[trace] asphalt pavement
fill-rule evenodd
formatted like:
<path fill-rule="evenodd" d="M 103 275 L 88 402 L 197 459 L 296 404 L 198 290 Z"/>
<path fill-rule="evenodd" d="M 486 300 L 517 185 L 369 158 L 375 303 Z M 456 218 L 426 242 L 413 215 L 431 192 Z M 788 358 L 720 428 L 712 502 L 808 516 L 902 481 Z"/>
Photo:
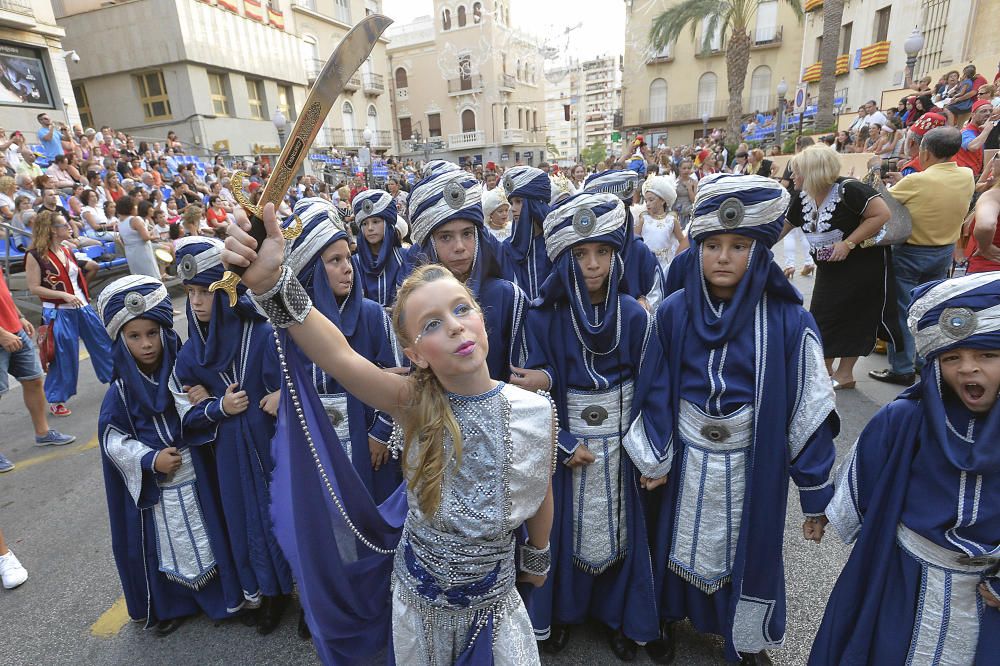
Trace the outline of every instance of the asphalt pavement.
<path fill-rule="evenodd" d="M 78 394 L 68 404 L 74 415 L 50 421 L 52 426 L 77 437 L 75 444 L 59 448 L 34 448 L 30 422 L 17 385 L 0 402 L 0 450 L 18 465 L 14 471 L 0 475 L 0 524 L 9 545 L 29 572 L 29 580 L 15 591 L 0 590 L 0 662 L 13 665 L 110 664 L 317 664 L 311 644 L 296 637 L 294 614 L 290 612 L 277 632 L 265 638 L 234 620 L 217 624 L 204 618 L 193 619 L 168 638 L 160 638 L 127 619 L 111 550 L 102 471 L 96 437 L 98 411 L 105 392 L 83 353 Z M 776 664 L 804 664 L 829 594 L 850 550 L 831 532 L 820 546 L 803 540 L 797 492 L 790 490 L 784 550 L 788 600 L 785 647 L 770 653 Z M 843 421 L 837 442 L 838 464 L 871 416 L 897 393 L 896 388 L 867 379 L 867 370 L 885 366 L 884 356 L 862 359 L 856 369 L 857 389 L 838 392 L 838 410 Z M 598 626 L 578 627 L 567 649 L 554 659 L 543 655 L 543 664 L 617 664 Z M 699 635 L 686 623 L 679 632 L 677 664 L 724 664 L 720 638 Z M 809 296 L 813 279 L 796 276 L 794 284 Z M 177 330 L 186 336 L 186 319 L 176 317 Z M 176 309 L 184 311 L 182 297 L 175 297 Z M 637 663 L 651 663 L 641 650 Z"/>

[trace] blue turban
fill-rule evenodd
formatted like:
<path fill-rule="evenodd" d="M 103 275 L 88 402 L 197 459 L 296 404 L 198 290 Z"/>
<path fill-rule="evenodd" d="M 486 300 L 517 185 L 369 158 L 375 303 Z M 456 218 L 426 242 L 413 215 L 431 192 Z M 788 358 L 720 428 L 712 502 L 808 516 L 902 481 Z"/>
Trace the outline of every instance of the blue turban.
<path fill-rule="evenodd" d="M 699 242 L 709 235 L 723 233 L 736 233 L 762 242 L 769 248 L 776 243 L 782 231 L 790 198 L 788 191 L 773 179 L 755 175 L 739 175 L 718 173 L 707 176 L 699 183 L 697 195 L 693 207 L 689 232 L 692 242 Z"/>
<path fill-rule="evenodd" d="M 303 228 L 299 236 L 295 239 L 287 252 L 285 262 L 296 275 L 309 294 L 315 307 L 340 329 L 345 336 L 352 336 L 356 329 L 362 306 L 363 296 L 357 274 L 353 276 L 351 290 L 343 302 L 338 303 L 329 283 L 323 263 L 322 254 L 332 244 L 340 240 L 350 240 L 335 206 L 321 198 L 309 198 L 298 201 L 294 210 L 302 222 Z"/>
<path fill-rule="evenodd" d="M 953 431 L 950 425 L 947 411 L 960 408 L 955 400 L 946 400 L 940 365 L 940 356 L 946 352 L 959 348 L 1000 350 L 1000 272 L 985 272 L 921 285 L 912 291 L 913 300 L 908 312 L 908 325 L 916 344 L 917 352 L 928 360 L 921 371 L 921 381 L 902 394 L 900 398 L 923 399 L 922 441 L 936 440 L 951 464 L 963 471 L 979 474 L 1000 472 L 1000 421 L 1000 408 L 996 404 L 986 415 L 976 415 L 979 426 L 974 446 Z"/>
<path fill-rule="evenodd" d="M 509 242 L 516 260 L 521 263 L 528 257 L 532 238 L 534 234 L 533 221 L 541 224 L 550 211 L 549 203 L 551 198 L 551 181 L 548 175 L 540 169 L 528 166 L 516 166 L 507 170 L 504 174 L 502 182 L 507 198 L 520 197 L 524 200 L 518 219 L 514 220 L 513 230 Z"/>
<path fill-rule="evenodd" d="M 112 354 L 114 366 L 114 376 L 126 386 L 129 397 L 127 408 L 134 417 L 143 412 L 147 415 L 167 412 L 173 401 L 169 383 L 180 344 L 173 327 L 173 308 L 166 288 L 161 281 L 145 275 L 129 275 L 116 280 L 104 288 L 98 300 L 98 312 L 112 340 Z M 159 324 L 162 347 L 162 359 L 153 382 L 149 381 L 143 375 L 120 333 L 125 324 L 139 318 L 151 320 Z"/>
<path fill-rule="evenodd" d="M 459 219 L 470 221 L 483 228 L 484 218 L 481 203 L 482 188 L 474 176 L 457 168 L 452 170 L 441 170 L 421 180 L 412 188 L 409 199 L 410 220 L 411 226 L 410 235 L 415 244 L 423 246 L 435 229 L 444 224 Z"/>
<path fill-rule="evenodd" d="M 543 225 L 547 253 L 553 264 L 552 270 L 541 287 L 536 305 L 550 306 L 561 300 L 567 300 L 578 331 L 586 348 L 596 353 L 609 353 L 618 343 L 619 286 L 624 270 L 622 255 L 627 233 L 627 220 L 624 203 L 615 195 L 602 193 L 581 193 L 566 199 L 551 210 Z M 569 250 L 582 243 L 606 243 L 616 249 L 611 264 L 603 312 L 596 315 L 578 262 Z"/>
<path fill-rule="evenodd" d="M 775 262 L 770 248 L 777 240 L 782 230 L 790 196 L 785 188 L 771 179 L 754 175 L 712 174 L 701 181 L 693 207 L 692 221 L 688 231 L 693 245 L 678 267 L 686 267 L 683 277 L 684 294 L 693 327 L 705 345 L 711 348 L 720 346 L 735 336 L 750 330 L 754 310 L 765 292 L 777 298 L 801 304 L 801 296 L 791 285 Z M 753 241 L 746 273 L 740 282 L 732 299 L 720 313 L 712 301 L 702 265 L 703 242 L 711 235 L 730 233 L 746 236 Z"/>
<path fill-rule="evenodd" d="M 624 201 L 631 200 L 636 190 L 640 185 L 639 175 L 634 170 L 607 170 L 602 172 L 589 175 L 585 180 L 583 191 L 593 193 L 607 193 L 614 194 Z"/>
<path fill-rule="evenodd" d="M 267 318 L 246 293 L 246 288 L 242 283 L 237 287 L 238 301 L 234 307 L 230 307 L 227 294 L 222 289 L 215 291 L 211 319 L 207 325 L 200 325 L 189 301 L 187 309 L 188 325 L 188 345 L 194 346 L 198 364 L 211 370 L 224 371 L 230 367 L 238 349 L 244 320 L 251 319 L 261 321 Z M 214 238 L 198 236 L 180 238 L 175 245 L 175 253 L 178 277 L 182 279 L 185 285 L 208 287 L 223 276 L 224 267 L 221 261 L 222 241 Z"/>
<path fill-rule="evenodd" d="M 362 274 L 361 278 L 365 280 L 367 293 L 379 293 L 379 279 L 388 268 L 395 265 L 394 261 L 397 249 L 402 247 L 396 227 L 398 212 L 394 198 L 387 191 L 375 189 L 360 193 L 354 198 L 353 206 L 355 221 L 359 227 L 357 243 L 357 258 Z M 377 256 L 373 255 L 371 249 L 360 230 L 360 224 L 369 217 L 376 217 L 384 220 L 384 237 Z M 395 277 L 387 276 L 394 281 Z"/>
<path fill-rule="evenodd" d="M 436 159 L 428 162 L 423 168 L 421 173 L 424 179 L 440 173 L 447 172 L 459 171 L 462 169 L 458 165 L 450 161 L 441 159 Z"/>

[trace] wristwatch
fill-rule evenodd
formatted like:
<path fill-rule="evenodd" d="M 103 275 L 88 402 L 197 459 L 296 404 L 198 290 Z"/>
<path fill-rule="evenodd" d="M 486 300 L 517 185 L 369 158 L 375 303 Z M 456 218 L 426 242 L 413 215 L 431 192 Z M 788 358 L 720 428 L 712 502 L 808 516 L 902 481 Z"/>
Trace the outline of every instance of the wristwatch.
<path fill-rule="evenodd" d="M 850 250 L 854 250 L 857 246 L 857 244 L 847 239 L 843 240 Z"/>

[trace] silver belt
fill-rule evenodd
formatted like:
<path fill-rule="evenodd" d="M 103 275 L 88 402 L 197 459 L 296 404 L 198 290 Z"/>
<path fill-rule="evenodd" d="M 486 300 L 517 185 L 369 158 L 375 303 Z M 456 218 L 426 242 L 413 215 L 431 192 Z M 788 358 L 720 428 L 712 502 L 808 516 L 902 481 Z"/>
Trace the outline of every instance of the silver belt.
<path fill-rule="evenodd" d="M 721 451 L 741 449 L 749 445 L 752 437 L 753 411 L 751 405 L 745 405 L 734 413 L 727 416 L 719 417 L 711 416 L 689 401 L 681 400 L 678 427 L 681 437 L 689 444 L 714 451 Z"/>
<path fill-rule="evenodd" d="M 972 557 L 965 553 L 948 549 L 932 542 L 901 523 L 897 527 L 897 541 L 902 548 L 916 558 L 949 571 L 967 574 L 980 574 L 996 568 L 1000 563 L 1000 558 L 992 556 L 984 556 Z"/>
<path fill-rule="evenodd" d="M 567 391 L 567 410 L 570 432 L 579 437 L 598 437 L 610 435 L 619 435 L 620 431 L 627 430 L 633 392 L 631 380 L 607 391 Z"/>

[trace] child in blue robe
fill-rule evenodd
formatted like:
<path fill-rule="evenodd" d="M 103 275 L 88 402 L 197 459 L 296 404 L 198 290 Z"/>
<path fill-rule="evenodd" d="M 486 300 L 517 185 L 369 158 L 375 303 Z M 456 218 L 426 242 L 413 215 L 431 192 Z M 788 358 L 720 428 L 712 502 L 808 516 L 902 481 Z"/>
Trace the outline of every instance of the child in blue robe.
<path fill-rule="evenodd" d="M 358 274 L 354 279 L 361 285 L 363 296 L 387 308 L 391 306 L 395 298 L 396 289 L 404 272 L 404 255 L 396 228 L 397 207 L 391 195 L 384 190 L 374 189 L 359 193 L 353 200 L 354 221 L 359 228 L 356 259 Z"/>
<path fill-rule="evenodd" d="M 303 223 L 303 230 L 291 244 L 286 261 L 308 293 L 315 306 L 342 331 L 354 351 L 382 368 L 398 368 L 404 366 L 404 358 L 393 333 L 389 316 L 380 304 L 362 296 L 360 282 L 353 270 L 346 231 L 335 207 L 322 198 L 305 198 L 296 203 L 294 212 Z M 342 446 L 354 465 L 359 476 L 377 504 L 388 498 L 403 480 L 398 460 L 391 459 L 388 448 L 393 426 L 391 418 L 361 402 L 315 364 L 310 363 L 314 385 Z"/>
<path fill-rule="evenodd" d="M 614 194 L 581 193 L 564 200 L 551 211 L 544 223 L 545 245 L 554 266 L 528 316 L 529 327 L 553 377 L 553 397 L 560 417 L 559 462 L 553 484 L 555 511 L 551 542 L 553 569 L 547 583 L 533 594 L 530 612 L 536 634 L 549 654 L 561 651 L 569 640 L 569 627 L 595 618 L 609 628 L 609 642 L 617 657 L 628 662 L 636 657 L 636 641 L 646 642 L 659 637 L 652 565 L 636 458 L 647 475 L 666 472 L 666 461 L 658 460 L 650 440 L 667 441 L 670 429 L 662 425 L 661 437 L 625 437 L 642 403 L 662 407 L 667 404 L 667 375 L 640 374 L 650 345 L 655 345 L 652 316 L 634 299 L 620 291 L 623 267 L 620 254 L 629 231 L 624 203 Z"/>
<path fill-rule="evenodd" d="M 523 368 L 528 358 L 529 343 L 526 339 L 523 324 L 529 301 L 520 287 L 503 278 L 502 259 L 498 242 L 485 226 L 481 200 L 481 186 L 471 174 L 460 170 L 441 167 L 433 174 L 417 183 L 412 190 L 409 199 L 412 246 L 408 261 L 410 271 L 421 263 L 436 262 L 446 266 L 458 280 L 467 286 L 482 306 L 490 342 L 487 363 L 491 377 L 503 381 L 511 379 L 512 367 Z"/>
<path fill-rule="evenodd" d="M 655 255 L 643 241 L 634 234 L 634 223 L 630 206 L 633 196 L 640 186 L 639 174 L 631 170 L 610 170 L 599 173 L 591 174 L 585 182 L 583 191 L 594 193 L 598 192 L 615 194 L 621 198 L 625 205 L 628 232 L 621 254 L 624 265 L 623 284 L 623 291 L 639 301 L 651 312 L 655 312 L 664 297 L 664 277 Z"/>
<path fill-rule="evenodd" d="M 723 636 L 726 659 L 747 664 L 768 663 L 762 651 L 782 645 L 785 627 L 785 593 L 782 552 L 789 477 L 799 489 L 800 502 L 809 527 L 833 495 L 828 477 L 835 458 L 833 439 L 839 427 L 831 381 L 825 370 L 819 334 L 798 293 L 783 276 L 770 251 L 781 230 L 790 195 L 776 182 L 764 177 L 720 174 L 708 177 L 700 184 L 690 229 L 689 267 L 682 289 L 670 295 L 656 312 L 656 328 L 670 383 L 670 409 L 642 411 L 643 428 L 649 434 L 667 411 L 673 416 L 670 469 L 660 499 L 652 539 L 664 639 L 647 645 L 650 656 L 660 664 L 673 661 L 676 622 L 688 617 L 698 631 Z M 648 488 L 664 481 L 661 476 L 644 484 Z"/>
<path fill-rule="evenodd" d="M 210 292 L 207 287 L 222 277 L 221 242 L 213 238 L 186 237 L 176 243 L 176 263 L 188 295 L 188 339 L 177 359 L 176 374 L 183 387 L 202 388 L 208 397 L 197 401 L 185 418 L 185 426 L 204 431 L 213 443 L 227 529 L 240 582 L 249 609 L 259 607 L 256 619 L 258 633 L 267 634 L 277 627 L 292 589 L 292 576 L 273 534 L 269 515 L 270 495 L 268 485 L 273 466 L 269 446 L 274 433 L 280 384 L 280 372 L 272 329 L 264 315 L 244 293 L 232 308 L 224 291 Z"/>
<path fill-rule="evenodd" d="M 532 301 L 539 296 L 541 286 L 550 273 L 552 265 L 545 248 L 542 226 L 550 208 L 551 184 L 548 174 L 538 168 L 527 166 L 514 166 L 505 171 L 502 184 L 511 206 L 513 224 L 512 235 L 503 241 L 505 253 L 511 264 L 518 284 Z"/>
<path fill-rule="evenodd" d="M 808 663 L 893 665 L 996 664 L 1000 653 L 1000 409 L 996 406 L 1000 383 L 1000 273 L 993 272 L 928 283 L 916 288 L 907 319 L 920 356 L 926 360 L 919 382 L 880 410 L 866 427 L 836 475 L 835 494 L 816 527 L 818 541 L 827 519 L 844 542 L 856 544 L 833 590 Z"/>
<path fill-rule="evenodd" d="M 173 329 L 173 309 L 166 289 L 159 280 L 137 275 L 120 278 L 103 289 L 97 308 L 112 341 L 114 378 L 102 404 L 98 427 L 114 554 L 130 618 L 155 628 L 161 637 L 173 632 L 188 616 L 203 612 L 214 620 L 223 619 L 240 610 L 243 600 L 226 536 L 213 460 L 199 445 L 205 442 L 182 426 L 181 418 L 191 407 L 173 372 L 180 343 Z"/>

